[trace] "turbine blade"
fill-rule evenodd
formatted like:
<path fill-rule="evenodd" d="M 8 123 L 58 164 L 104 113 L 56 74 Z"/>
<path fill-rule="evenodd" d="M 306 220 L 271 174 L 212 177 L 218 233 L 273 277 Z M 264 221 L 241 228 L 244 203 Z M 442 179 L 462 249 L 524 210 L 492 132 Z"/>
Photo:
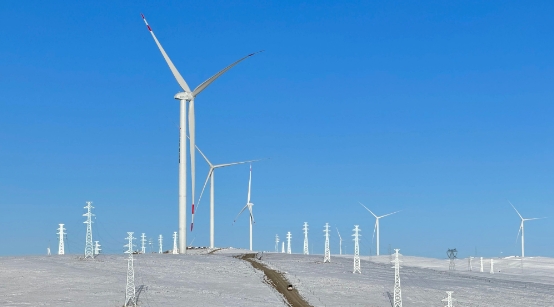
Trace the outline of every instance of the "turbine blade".
<path fill-rule="evenodd" d="M 540 219 L 544 219 L 547 217 L 543 217 L 539 218 L 534 218 L 524 219 L 525 221 L 536 220 Z"/>
<path fill-rule="evenodd" d="M 374 230 L 372 238 L 372 244 L 374 242 L 374 238 L 376 233 L 377 223 L 376 221 L 374 228 Z"/>
<path fill-rule="evenodd" d="M 204 192 L 205 188 L 206 187 L 209 180 L 214 170 L 215 169 L 211 168 L 210 169 L 209 171 L 203 187 L 201 193 L 199 197 L 199 199 L 196 205 L 196 211 L 198 210 L 200 202 Z"/>
<path fill-rule="evenodd" d="M 189 103 L 189 132 L 190 148 L 191 182 L 192 216 L 194 219 L 195 210 L 195 206 L 194 202 L 195 196 L 195 154 L 196 150 L 195 139 L 195 121 L 194 102 L 193 98 Z M 191 232 L 192 230 L 192 224 L 191 226 Z"/>
<path fill-rule="evenodd" d="M 256 52 L 248 55 L 236 61 L 222 70 L 217 73 L 213 76 L 202 83 L 197 87 L 194 90 L 192 94 L 193 96 L 194 97 L 204 90 L 207 87 L 214 81 L 219 77 L 236 65 L 247 58 L 252 56 L 258 53 L 263 52 L 263 50 Z"/>
<path fill-rule="evenodd" d="M 336 229 L 340 240 L 342 240 L 341 235 L 340 237 L 340 233 L 337 227 Z"/>
<path fill-rule="evenodd" d="M 248 206 L 250 212 L 250 216 L 252 220 L 253 225 L 255 222 L 252 210 L 252 206 L 254 204 L 249 205 L 251 206 Z"/>
<path fill-rule="evenodd" d="M 233 222 L 233 224 L 235 223 L 238 218 L 242 213 L 248 206 L 248 205 L 249 204 L 245 205 L 235 218 Z"/>
<path fill-rule="evenodd" d="M 142 17 L 146 25 L 154 40 L 162 54 L 172 73 L 180 86 L 184 91 L 189 92 L 190 92 L 190 89 L 184 79 L 180 74 L 170 59 L 165 51 L 162 46 L 157 39 L 154 33 L 148 23 L 143 14 L 141 14 Z"/>
<path fill-rule="evenodd" d="M 199 148 L 198 146 L 195 146 L 198 151 L 209 165 L 210 167 L 214 167 L 213 166 L 212 164 Z M 190 142 L 190 136 L 187 136 L 187 139 L 188 137 Z"/>
<path fill-rule="evenodd" d="M 256 162 L 261 160 L 263 159 L 259 159 L 255 160 L 251 160 L 239 162 L 229 163 L 225 164 L 221 164 L 213 166 L 215 168 L 220 168 L 234 165 L 241 164 Z"/>
<path fill-rule="evenodd" d="M 514 209 L 520 218 L 523 219 L 523 217 L 521 215 L 512 203 L 508 200 L 508 201 L 510 204 Z"/>
<path fill-rule="evenodd" d="M 523 220 L 520 225 L 520 227 L 518 231 L 518 233 L 516 237 L 516 244 L 517 242 L 517 241 L 519 238 L 521 231 L 523 227 Z"/>
<path fill-rule="evenodd" d="M 378 218 L 373 212 L 360 202 L 359 201 L 360 205 L 361 205 L 368 211 L 376 218 Z"/>
<path fill-rule="evenodd" d="M 401 211 L 400 209 L 399 211 L 398 211 L 384 215 L 379 217 L 380 218 L 382 218 L 387 216 L 392 215 Z"/>

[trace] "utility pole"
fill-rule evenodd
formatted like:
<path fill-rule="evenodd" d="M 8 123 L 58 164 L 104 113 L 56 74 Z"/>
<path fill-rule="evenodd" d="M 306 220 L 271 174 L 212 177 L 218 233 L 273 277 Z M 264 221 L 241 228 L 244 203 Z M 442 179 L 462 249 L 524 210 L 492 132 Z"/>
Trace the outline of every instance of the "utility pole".
<path fill-rule="evenodd" d="M 174 254 L 178 254 L 179 252 L 178 248 L 177 247 L 177 232 L 174 232 L 173 237 L 173 241 L 174 241 L 173 245 L 173 249 L 172 253 Z"/>
<path fill-rule="evenodd" d="M 353 229 L 354 233 L 353 235 L 354 237 L 354 264 L 353 273 L 357 273 L 361 274 L 361 269 L 359 251 L 359 236 L 362 236 L 359 234 L 360 228 L 359 230 L 359 225 L 355 225 L 355 228 Z"/>
<path fill-rule="evenodd" d="M 392 262 L 394 263 L 395 274 L 395 278 L 394 293 L 393 307 L 402 307 L 402 297 L 401 293 L 400 276 L 400 264 L 399 255 L 398 253 L 399 249 L 395 249 L 395 258 Z"/>
<path fill-rule="evenodd" d="M 446 298 L 441 301 L 446 302 L 447 302 L 447 305 L 444 307 L 453 307 L 453 302 L 452 295 L 453 291 L 446 291 L 447 295 L 447 298 Z"/>
<path fill-rule="evenodd" d="M 490 266 L 490 274 L 494 274 L 494 261 L 491 257 Z"/>
<path fill-rule="evenodd" d="M 67 234 L 63 231 L 67 229 L 63 228 L 64 224 L 59 224 L 58 233 L 57 233 L 59 236 L 59 244 L 58 255 L 63 255 L 65 254 L 64 243 L 64 236 Z"/>
<path fill-rule="evenodd" d="M 160 234 L 158 239 L 159 245 L 159 249 L 158 253 L 161 254 L 163 253 L 162 242 L 163 244 L 163 238 L 161 234 Z"/>
<path fill-rule="evenodd" d="M 330 257 L 329 238 L 329 226 L 327 222 L 325 225 L 324 233 L 325 231 L 325 244 L 324 259 L 323 263 L 329 262 L 330 264 Z"/>
<path fill-rule="evenodd" d="M 144 254 L 146 253 L 146 247 L 145 242 L 146 244 L 146 238 L 145 233 L 142 233 L 141 238 L 141 253 Z"/>
<path fill-rule="evenodd" d="M 279 238 L 278 234 L 276 234 L 275 239 L 275 252 L 278 252 L 278 248 Z"/>
<path fill-rule="evenodd" d="M 127 277 L 125 301 L 124 304 L 125 307 L 130 306 L 136 306 L 136 296 L 134 279 L 133 252 L 133 246 L 134 248 L 133 241 L 133 232 L 128 232 L 128 238 L 127 236 L 128 243 L 123 247 L 128 247 L 128 249 L 125 253 L 129 254 L 128 261 Z"/>
<path fill-rule="evenodd" d="M 308 223 L 306 222 L 304 222 L 304 228 L 303 226 L 304 236 L 304 242 L 303 251 L 304 255 L 308 255 L 309 254 L 308 243 Z"/>
<path fill-rule="evenodd" d="M 87 224 L 86 234 L 86 238 L 85 253 L 84 258 L 94 258 L 93 242 L 92 237 L 92 216 L 94 216 L 95 215 L 90 212 L 94 208 L 91 201 L 87 201 L 87 206 L 84 207 L 88 212 L 82 215 L 87 217 L 87 220 L 83 223 Z"/>
<path fill-rule="evenodd" d="M 94 250 L 94 254 L 95 256 L 99 254 L 101 250 L 100 248 L 101 244 L 100 246 L 99 241 L 95 241 Z"/>
<path fill-rule="evenodd" d="M 291 254 L 291 242 L 290 244 L 291 237 L 291 233 L 289 232 L 287 232 L 287 254 Z"/>

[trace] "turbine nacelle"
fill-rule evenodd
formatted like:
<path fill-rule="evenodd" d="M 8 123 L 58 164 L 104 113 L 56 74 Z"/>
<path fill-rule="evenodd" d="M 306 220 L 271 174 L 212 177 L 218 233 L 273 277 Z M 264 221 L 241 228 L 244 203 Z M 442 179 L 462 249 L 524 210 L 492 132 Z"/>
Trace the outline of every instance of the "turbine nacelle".
<path fill-rule="evenodd" d="M 180 92 L 176 94 L 175 93 L 174 99 L 179 100 L 189 100 L 189 101 L 193 99 L 192 93 L 188 92 Z"/>

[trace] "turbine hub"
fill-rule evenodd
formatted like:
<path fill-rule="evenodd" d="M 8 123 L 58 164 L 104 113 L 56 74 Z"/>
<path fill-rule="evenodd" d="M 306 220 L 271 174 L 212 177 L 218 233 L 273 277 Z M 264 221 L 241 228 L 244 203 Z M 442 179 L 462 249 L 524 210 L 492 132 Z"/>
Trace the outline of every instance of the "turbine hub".
<path fill-rule="evenodd" d="M 192 94 L 189 92 L 178 92 L 174 97 L 174 99 L 179 100 L 192 100 L 193 98 Z"/>

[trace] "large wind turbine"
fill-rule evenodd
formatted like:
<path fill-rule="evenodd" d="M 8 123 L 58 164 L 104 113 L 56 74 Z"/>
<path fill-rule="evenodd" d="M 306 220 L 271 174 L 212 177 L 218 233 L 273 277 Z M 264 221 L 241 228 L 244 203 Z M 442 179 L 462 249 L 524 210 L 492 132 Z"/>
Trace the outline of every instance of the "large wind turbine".
<path fill-rule="evenodd" d="M 250 215 L 250 249 L 252 252 L 252 226 L 254 222 L 253 212 L 252 211 L 252 207 L 254 204 L 250 202 L 251 190 L 252 168 L 250 164 L 250 175 L 248 188 L 248 192 L 247 203 L 242 209 L 237 216 L 233 222 L 233 224 L 236 220 L 242 213 L 246 208 L 248 208 Z"/>
<path fill-rule="evenodd" d="M 401 211 L 398 211 L 384 215 L 380 216 L 375 215 L 375 214 L 364 205 L 360 202 L 360 206 L 361 205 L 375 217 L 376 219 L 374 231 L 374 236 L 376 231 L 376 247 L 377 255 L 380 255 L 380 235 L 379 224 L 379 220 L 384 217 L 400 212 Z"/>
<path fill-rule="evenodd" d="M 526 218 L 528 219 L 523 218 L 516 208 L 510 203 L 512 202 L 509 202 L 512 206 L 518 215 L 520 217 L 521 221 L 520 227 L 518 231 L 518 236 L 516 238 L 516 242 L 518 238 L 521 231 L 521 256 L 523 259 L 525 255 L 524 248 L 524 222 L 527 221 L 541 219 L 543 218 Z"/>
<path fill-rule="evenodd" d="M 189 101 L 189 124 L 190 146 L 191 173 L 192 215 L 191 232 L 193 228 L 194 215 L 195 183 L 195 122 L 194 101 L 197 95 L 200 93 L 219 77 L 227 71 L 242 61 L 258 52 L 250 54 L 236 61 L 202 83 L 192 91 L 184 79 L 180 74 L 157 39 L 151 28 L 142 14 L 141 15 L 155 42 L 176 80 L 183 91 L 176 94 L 174 98 L 180 101 L 180 127 L 179 170 L 179 247 L 180 253 L 186 253 L 186 149 L 186 102 Z"/>
<path fill-rule="evenodd" d="M 250 160 L 241 162 L 237 162 L 224 164 L 213 165 L 198 147 L 197 145 L 196 147 L 199 152 L 203 157 L 208 164 L 210 168 L 204 185 L 201 192 L 197 205 L 197 210 L 198 210 L 201 199 L 206 186 L 209 180 L 211 185 L 210 190 L 210 248 L 214 248 L 214 188 L 214 181 L 215 169 L 230 166 L 247 163 L 255 162 L 260 160 Z"/>

